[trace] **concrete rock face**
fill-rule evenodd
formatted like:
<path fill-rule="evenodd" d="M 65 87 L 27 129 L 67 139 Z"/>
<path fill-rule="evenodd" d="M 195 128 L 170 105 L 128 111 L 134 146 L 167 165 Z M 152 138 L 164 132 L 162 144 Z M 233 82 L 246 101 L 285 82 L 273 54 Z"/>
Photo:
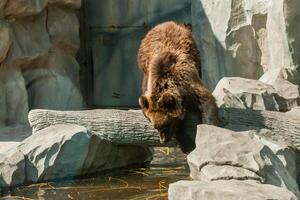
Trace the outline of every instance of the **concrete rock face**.
<path fill-rule="evenodd" d="M 7 126 L 17 124 L 25 124 L 28 122 L 27 117 L 29 109 L 28 108 L 28 95 L 27 93 L 24 79 L 22 75 L 19 71 L 15 71 L 5 74 L 8 76 L 4 79 L 3 77 L 0 83 L 0 126 Z"/>
<path fill-rule="evenodd" d="M 215 89 L 213 93 L 219 107 L 226 107 L 246 109 L 263 110 L 281 111 L 285 111 L 289 109 L 289 101 L 278 94 L 274 87 L 261 81 L 249 79 L 234 77 L 229 78 L 224 78 L 220 80 Z"/>
<path fill-rule="evenodd" d="M 218 180 L 239 180 L 242 184 L 250 180 L 257 183 L 255 187 L 259 188 L 266 186 L 263 184 L 269 184 L 274 186 L 281 187 L 299 197 L 299 190 L 296 178 L 299 174 L 298 159 L 298 151 L 287 147 L 274 144 L 263 141 L 254 135 L 254 131 L 242 132 L 236 132 L 225 129 L 207 125 L 199 125 L 197 130 L 196 145 L 196 149 L 188 155 L 187 159 L 190 169 L 190 176 L 195 180 L 205 182 L 209 181 L 209 184 L 215 184 Z M 239 195 L 239 193 L 233 189 L 235 195 Z M 229 185 L 231 181 L 227 181 Z M 216 194 L 222 190 L 216 192 L 214 193 Z"/>
<path fill-rule="evenodd" d="M 47 6 L 48 0 L 23 0 L 21 1 L 7 0 L 7 3 L 5 7 L 5 16 L 25 17 L 28 16 L 35 15 L 39 13 Z"/>
<path fill-rule="evenodd" d="M 44 181 L 68 177 L 73 177 L 100 172 L 105 170 L 112 169 L 134 165 L 140 165 L 150 162 L 152 158 L 152 153 L 148 148 L 139 146 L 121 146 L 115 145 L 98 137 L 83 127 L 75 125 L 58 125 L 51 126 L 40 131 L 36 134 L 29 136 L 15 147 L 5 152 L 5 156 L 1 156 L 0 161 L 0 188 L 26 183 Z"/>
<path fill-rule="evenodd" d="M 0 127 L 3 126 L 23 123 L 27 122 L 26 116 L 29 109 L 42 108 L 66 110 L 67 109 L 78 110 L 83 108 L 84 104 L 79 85 L 79 65 L 75 58 L 80 45 L 79 34 L 79 24 L 76 13 L 81 5 L 81 0 L 65 0 L 61 1 L 51 0 L 24 0 L 20 1 L 8 0 L 1 0 L 0 5 L 0 102 Z"/>
<path fill-rule="evenodd" d="M 11 31 L 8 23 L 4 20 L 1 20 L 0 18 L 0 41 L 1 39 L 0 48 L 0 63 L 3 62 L 3 61 L 6 57 L 12 43 L 12 37 L 11 39 L 10 31 Z"/>
<path fill-rule="evenodd" d="M 68 76 L 60 74 L 55 71 L 51 69 L 32 69 L 30 70 L 25 70 L 23 74 L 26 81 L 27 88 L 29 99 L 29 106 L 31 109 L 36 108 L 43 109 L 69 110 L 84 109 L 83 100 L 81 94 L 79 90 Z"/>
<path fill-rule="evenodd" d="M 245 78 L 257 79 L 265 72 L 271 69 L 285 68 L 292 69 L 296 69 L 300 63 L 299 55 L 300 41 L 299 30 L 300 32 L 299 15 L 300 3 L 296 0 L 230 0 L 226 1 L 220 0 L 214 0 L 210 1 L 204 0 L 192 0 L 192 17 L 193 31 L 200 49 L 202 57 L 202 69 L 204 82 L 206 82 L 210 89 L 213 89 L 221 78 L 225 76 L 237 76 Z"/>
<path fill-rule="evenodd" d="M 73 10 L 57 7 L 59 6 L 49 6 L 48 15 L 48 26 L 50 38 L 51 40 L 52 46 L 51 50 L 54 51 L 60 50 L 66 53 L 66 52 L 72 55 L 75 55 L 78 50 L 80 45 L 79 34 L 79 23 L 76 15 L 73 11 Z"/>

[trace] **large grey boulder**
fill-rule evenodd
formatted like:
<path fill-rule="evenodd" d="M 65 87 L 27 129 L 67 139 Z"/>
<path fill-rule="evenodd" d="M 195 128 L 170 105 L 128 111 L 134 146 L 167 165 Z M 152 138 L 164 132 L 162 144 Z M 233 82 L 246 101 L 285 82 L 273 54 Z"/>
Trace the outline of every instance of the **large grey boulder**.
<path fill-rule="evenodd" d="M 297 70 L 277 68 L 279 69 L 272 69 L 267 71 L 259 80 L 263 82 L 273 86 L 280 96 L 284 97 L 287 101 L 288 109 L 289 110 L 292 108 L 300 105 L 300 75 Z"/>
<path fill-rule="evenodd" d="M 286 189 L 266 184 L 261 184 L 254 181 L 248 181 L 228 180 L 230 181 L 222 180 L 207 182 L 203 181 L 181 181 L 174 183 L 170 184 L 168 192 L 169 196 L 167 197 L 171 200 L 197 200 L 201 199 L 216 200 L 231 200 L 235 199 L 244 200 L 267 200 L 271 199 L 284 200 L 297 200 L 296 196 L 287 190 Z"/>
<path fill-rule="evenodd" d="M 260 134 L 268 134 L 267 132 L 271 132 L 271 130 L 264 130 L 265 132 L 264 133 L 261 131 L 262 132 L 254 131 L 248 131 L 248 133 L 253 135 L 255 137 L 263 144 L 269 147 L 278 158 L 279 158 L 282 163 L 284 167 L 289 173 L 291 176 L 297 180 L 297 178 L 300 174 L 300 169 L 299 162 L 300 154 L 299 150 L 294 147 L 291 146 L 277 141 L 272 141 L 266 138 L 267 137 L 260 136 Z"/>
<path fill-rule="evenodd" d="M 299 22 L 299 15 L 300 3 L 296 0 L 279 0 L 216 0 L 212 1 L 204 0 L 192 0 L 192 19 L 193 31 L 202 56 L 202 69 L 204 80 L 208 85 L 210 89 L 213 89 L 222 77 L 238 76 L 246 78 L 257 79 L 266 71 L 270 69 L 284 68 L 295 69 L 300 63 L 299 55 L 300 41 L 299 31 L 300 27 Z"/>
<path fill-rule="evenodd" d="M 283 187 L 298 195 L 299 192 L 297 183 L 294 177 L 289 172 L 281 160 L 273 152 L 270 148 L 262 143 L 258 138 L 246 133 L 235 132 L 225 129 L 207 125 L 199 125 L 197 130 L 196 143 L 196 148 L 193 152 L 189 154 L 187 158 L 191 173 L 191 177 L 194 179 L 204 181 L 211 180 L 209 181 L 222 179 L 225 180 L 231 179 L 244 180 L 257 180 L 262 183 L 271 184 L 279 187 Z"/>
<path fill-rule="evenodd" d="M 8 150 L 17 146 L 24 140 L 32 135 L 31 127 L 28 125 L 17 125 L 13 126 L 9 126 L 1 128 L 0 129 L 0 157 L 3 157 Z"/>
<path fill-rule="evenodd" d="M 248 109 L 261 110 L 284 111 L 288 110 L 287 100 L 280 96 L 276 90 L 270 85 L 263 82 L 257 80 L 241 78 L 237 77 L 225 77 L 220 80 L 213 92 L 213 94 L 219 107 Z"/>
<path fill-rule="evenodd" d="M 0 182 L 0 187 L 12 186 L 17 184 L 21 184 L 33 182 L 46 181 L 68 177 L 73 177 L 90 174 L 106 170 L 135 165 L 140 165 L 150 162 L 152 158 L 151 152 L 148 148 L 141 146 L 115 145 L 92 133 L 82 126 L 72 125 L 65 125 L 61 125 L 51 126 L 40 131 L 24 140 L 16 147 L 11 149 L 7 152 L 3 153 L 4 156 L 0 158 L 0 180 L 4 180 L 3 184 Z"/>
<path fill-rule="evenodd" d="M 0 156 L 0 188 L 3 188 L 8 187 L 12 185 L 19 185 L 24 183 L 26 179 L 26 177 L 25 172 L 24 174 L 26 163 L 25 165 L 26 160 L 25 155 L 24 157 L 23 153 L 18 150 L 14 149 L 9 149 L 11 150 L 6 151 L 4 156 Z"/>

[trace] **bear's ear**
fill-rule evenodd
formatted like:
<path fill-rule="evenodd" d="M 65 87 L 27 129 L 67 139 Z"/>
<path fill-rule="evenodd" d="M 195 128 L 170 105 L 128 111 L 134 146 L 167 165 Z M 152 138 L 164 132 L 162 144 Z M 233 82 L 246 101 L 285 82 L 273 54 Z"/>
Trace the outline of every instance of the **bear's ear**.
<path fill-rule="evenodd" d="M 139 100 L 139 104 L 142 109 L 148 109 L 149 107 L 149 102 L 147 96 L 143 95 L 141 96 L 140 96 Z"/>
<path fill-rule="evenodd" d="M 188 23 L 183 23 L 183 26 L 188 29 L 192 32 L 192 24 Z"/>
<path fill-rule="evenodd" d="M 163 108 L 167 110 L 172 111 L 176 110 L 176 101 L 175 96 L 168 92 L 165 92 L 160 98 L 158 101 L 158 103 L 159 107 Z"/>

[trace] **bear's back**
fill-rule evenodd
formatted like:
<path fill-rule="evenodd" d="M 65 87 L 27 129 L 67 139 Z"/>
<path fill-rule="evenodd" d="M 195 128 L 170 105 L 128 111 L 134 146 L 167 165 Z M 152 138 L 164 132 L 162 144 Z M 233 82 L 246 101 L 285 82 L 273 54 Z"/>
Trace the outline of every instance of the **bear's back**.
<path fill-rule="evenodd" d="M 189 62 L 192 66 L 197 68 L 199 75 L 201 70 L 200 67 L 200 58 L 199 53 L 197 49 L 196 44 L 193 38 L 191 30 L 188 26 L 176 24 L 175 22 L 165 22 L 156 26 L 148 32 L 144 39 L 142 40 L 138 54 L 138 62 L 139 68 L 143 70 L 144 73 L 148 74 L 149 64 L 152 59 L 156 56 L 164 52 L 170 52 L 177 56 L 177 62 Z"/>

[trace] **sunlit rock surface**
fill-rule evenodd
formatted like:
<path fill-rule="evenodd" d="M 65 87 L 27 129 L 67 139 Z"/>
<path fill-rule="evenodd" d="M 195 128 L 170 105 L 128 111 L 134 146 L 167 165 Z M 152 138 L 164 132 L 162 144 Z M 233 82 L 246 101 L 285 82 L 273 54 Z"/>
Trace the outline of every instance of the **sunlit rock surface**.
<path fill-rule="evenodd" d="M 196 149 L 188 155 L 187 159 L 190 169 L 190 175 L 193 181 L 181 181 L 171 184 L 168 191 L 169 199 L 175 200 L 178 199 L 260 199 L 298 199 L 299 195 L 299 190 L 296 179 L 299 174 L 298 158 L 299 154 L 298 150 L 289 147 L 283 144 L 279 144 L 260 138 L 254 130 L 243 132 L 235 132 L 230 130 L 208 125 L 199 125 L 197 130 Z"/>
<path fill-rule="evenodd" d="M 285 113 L 291 116 L 294 116 L 296 118 L 300 118 L 300 105 L 299 107 L 295 107 L 291 110 Z"/>
<path fill-rule="evenodd" d="M 241 199 L 246 200 L 267 200 L 271 199 L 294 200 L 298 199 L 290 192 L 288 190 L 271 185 L 267 184 L 260 184 L 255 181 L 221 180 L 216 181 L 207 182 L 201 181 L 180 181 L 169 185 L 169 200 L 196 200 L 200 199 L 219 200 L 221 199 L 224 200 Z"/>
<path fill-rule="evenodd" d="M 213 94 L 216 99 L 217 105 L 222 108 L 223 107 L 260 110 L 283 111 L 288 110 L 288 100 L 279 95 L 273 86 L 270 85 L 258 80 L 248 79 L 236 77 L 225 77 L 220 80 L 213 92 Z"/>
<path fill-rule="evenodd" d="M 203 78 L 212 91 L 221 78 L 225 76 L 237 76 L 246 78 L 257 79 L 266 71 L 273 69 L 282 68 L 296 69 L 300 64 L 300 35 L 298 34 L 300 30 L 299 19 L 300 2 L 296 0 L 286 1 L 288 0 L 230 0 L 226 1 L 222 0 L 192 0 L 192 16 L 193 32 L 196 37 L 202 56 L 202 66 Z"/>
<path fill-rule="evenodd" d="M 196 145 L 196 149 L 188 155 L 187 159 L 191 170 L 191 177 L 196 180 L 206 181 L 221 180 L 228 180 L 232 179 L 241 180 L 255 180 L 264 183 L 286 188 L 296 194 L 300 193 L 297 185 L 295 173 L 291 174 L 289 172 L 285 167 L 287 160 L 283 163 L 268 146 L 262 143 L 258 138 L 254 137 L 247 133 L 235 132 L 225 129 L 207 125 L 199 125 L 197 130 Z M 296 161 L 297 157 L 291 157 L 291 163 Z"/>
<path fill-rule="evenodd" d="M 265 83 L 272 85 L 279 95 L 285 98 L 287 101 L 288 111 L 292 108 L 300 105 L 300 75 L 297 70 L 277 68 L 279 69 L 272 69 L 267 71 L 259 80 Z"/>

